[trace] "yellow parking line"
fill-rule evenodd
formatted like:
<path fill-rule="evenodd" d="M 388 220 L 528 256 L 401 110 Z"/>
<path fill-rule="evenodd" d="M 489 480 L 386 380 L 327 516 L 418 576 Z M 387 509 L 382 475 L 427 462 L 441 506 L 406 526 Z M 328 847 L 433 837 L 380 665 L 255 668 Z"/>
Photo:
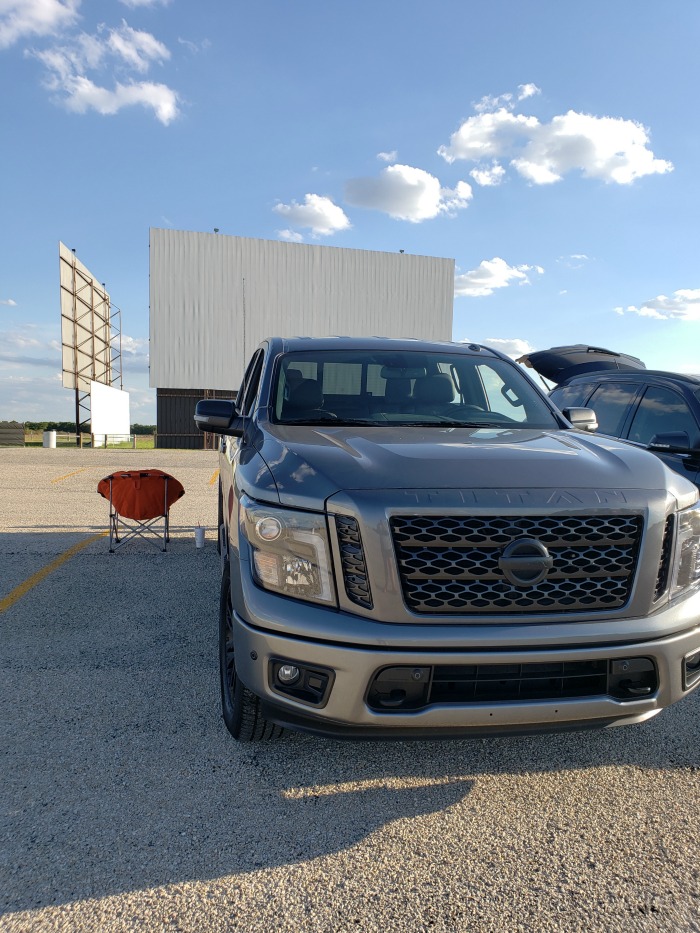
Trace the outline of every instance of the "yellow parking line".
<path fill-rule="evenodd" d="M 102 532 L 78 542 L 42 568 L 14 589 L 6 596 L 0 600 L 0 615 L 8 609 L 41 581 L 77 553 L 91 543 L 106 536 L 109 532 Z"/>
<path fill-rule="evenodd" d="M 87 468 L 83 468 L 64 475 L 55 479 L 51 480 L 51 483 L 55 483 L 59 482 L 79 473 L 83 472 Z"/>
<path fill-rule="evenodd" d="M 212 476 L 209 481 L 209 485 L 211 486 L 215 483 L 219 476 L 219 469 L 215 470 Z"/>

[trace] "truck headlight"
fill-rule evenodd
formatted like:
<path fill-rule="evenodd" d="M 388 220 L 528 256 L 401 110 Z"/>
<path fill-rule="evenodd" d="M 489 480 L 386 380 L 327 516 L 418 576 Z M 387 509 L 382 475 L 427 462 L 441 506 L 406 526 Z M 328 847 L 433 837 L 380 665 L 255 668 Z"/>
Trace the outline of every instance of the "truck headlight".
<path fill-rule="evenodd" d="M 254 578 L 264 588 L 293 598 L 336 605 L 326 522 L 324 514 L 278 508 L 257 503 L 243 495 L 240 500 L 239 519 L 242 532 L 251 546 Z"/>
<path fill-rule="evenodd" d="M 670 595 L 672 599 L 685 593 L 694 587 L 700 586 L 700 503 L 692 507 L 677 513 L 677 527 L 674 554 L 674 564 L 672 569 Z"/>

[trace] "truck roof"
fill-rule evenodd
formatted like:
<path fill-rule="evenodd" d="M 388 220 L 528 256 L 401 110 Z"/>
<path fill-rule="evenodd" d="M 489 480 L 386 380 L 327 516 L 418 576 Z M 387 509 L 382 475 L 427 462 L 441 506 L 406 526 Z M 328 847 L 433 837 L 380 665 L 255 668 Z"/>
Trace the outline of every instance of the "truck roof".
<path fill-rule="evenodd" d="M 360 337 L 352 336 L 330 335 L 318 337 L 302 336 L 269 338 L 270 345 L 278 352 L 290 352 L 301 351 L 312 348 L 322 350 L 348 350 L 352 349 L 367 350 L 393 350 L 400 351 L 443 350 L 447 352 L 462 352 L 466 354 L 485 354 L 495 357 L 504 357 L 502 353 L 494 349 L 470 342 L 440 341 L 430 341 L 417 338 L 395 338 L 375 336 Z"/>

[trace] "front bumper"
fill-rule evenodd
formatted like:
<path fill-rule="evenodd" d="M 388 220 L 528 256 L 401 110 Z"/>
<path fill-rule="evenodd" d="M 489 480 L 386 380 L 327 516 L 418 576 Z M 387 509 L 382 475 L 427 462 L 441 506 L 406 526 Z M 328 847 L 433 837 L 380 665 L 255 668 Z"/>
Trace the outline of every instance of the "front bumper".
<path fill-rule="evenodd" d="M 573 643 L 577 626 L 568 626 L 569 644 L 515 645 L 491 626 L 491 646 L 478 648 L 469 643 L 466 626 L 451 626 L 447 640 L 441 642 L 439 626 L 431 644 L 406 644 L 406 627 L 373 622 L 372 631 L 382 630 L 382 637 L 365 644 L 358 643 L 357 631 L 349 642 L 336 641 L 343 614 L 282 599 L 262 592 L 247 581 L 234 597 L 234 633 L 237 671 L 244 684 L 262 700 L 264 713 L 269 720 L 295 729 L 333 737 L 394 738 L 459 736 L 559 731 L 638 723 L 650 718 L 688 693 L 683 676 L 685 658 L 700 650 L 700 626 L 695 622 L 690 629 L 663 637 L 630 639 L 622 643 Z M 413 666 L 432 669 L 442 665 L 547 664 L 558 662 L 615 661 L 639 657 L 653 660 L 658 681 L 652 694 L 641 698 L 621 700 L 604 695 L 536 700 L 514 700 L 490 702 L 440 702 L 415 710 L 377 711 L 368 704 L 368 689 L 378 671 L 386 667 Z M 281 661 L 332 672 L 322 703 L 301 702 L 281 692 L 273 681 L 274 662 Z M 337 634 L 335 639 L 322 638 L 317 629 L 325 615 Z M 289 615 L 295 615 L 294 634 L 290 634 Z M 286 634 L 279 630 L 286 613 L 288 628 Z M 309 625 L 300 624 L 305 612 Z M 244 589 L 249 600 L 241 602 Z"/>

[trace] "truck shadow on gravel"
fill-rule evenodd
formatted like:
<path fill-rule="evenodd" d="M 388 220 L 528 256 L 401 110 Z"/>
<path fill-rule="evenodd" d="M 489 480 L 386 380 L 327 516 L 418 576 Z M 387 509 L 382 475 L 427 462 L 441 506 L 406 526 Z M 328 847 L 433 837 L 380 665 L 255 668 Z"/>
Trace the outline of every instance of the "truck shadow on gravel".
<path fill-rule="evenodd" d="M 3 788 L 0 816 L 0 913 L 29 910 L 186 881 L 207 880 L 302 862 L 350 849 L 372 836 L 404 828 L 413 853 L 431 849 L 423 818 L 447 820 L 455 808 L 470 808 L 470 790 L 481 777 L 507 775 L 532 776 L 534 795 L 539 774 L 589 768 L 594 782 L 597 767 L 667 771 L 700 767 L 700 703 L 694 694 L 643 726 L 604 731 L 528 737 L 429 742 L 336 742 L 288 733 L 277 742 L 240 746 L 229 737 L 220 718 L 216 650 L 218 564 L 213 544 L 195 554 L 190 542 L 175 542 L 167 556 L 150 549 L 106 556 L 103 542 L 89 546 L 1 615 L 0 778 Z"/>

